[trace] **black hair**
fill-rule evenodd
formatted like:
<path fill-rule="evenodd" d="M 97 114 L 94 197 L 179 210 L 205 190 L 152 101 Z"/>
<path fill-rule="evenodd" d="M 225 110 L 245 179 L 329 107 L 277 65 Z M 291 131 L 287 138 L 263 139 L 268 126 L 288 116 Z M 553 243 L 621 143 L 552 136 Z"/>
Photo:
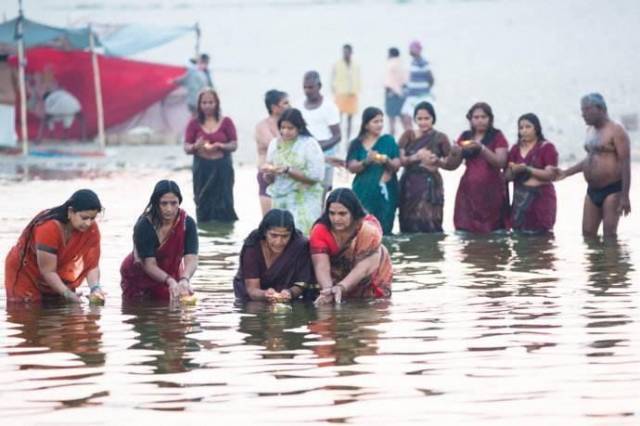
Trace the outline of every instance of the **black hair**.
<path fill-rule="evenodd" d="M 160 226 L 162 222 L 160 207 L 160 198 L 166 194 L 171 193 L 177 196 L 180 204 L 182 203 L 183 198 L 179 187 L 177 183 L 171 180 L 162 180 L 157 182 L 155 186 L 149 201 L 142 215 L 148 216 L 155 227 Z"/>
<path fill-rule="evenodd" d="M 357 149 L 361 145 L 363 140 L 366 135 L 366 125 L 376 117 L 379 115 L 384 115 L 383 111 L 376 107 L 366 107 L 362 114 L 361 124 L 359 132 L 356 138 L 351 141 L 349 145 L 348 151 L 347 158 L 349 158 L 352 152 Z"/>
<path fill-rule="evenodd" d="M 265 105 L 269 114 L 271 114 L 271 107 L 278 104 L 281 100 L 287 97 L 287 93 L 285 92 L 273 89 L 266 92 L 264 102 L 265 100 Z"/>
<path fill-rule="evenodd" d="M 331 224 L 329 216 L 329 209 L 331 204 L 336 203 L 342 204 L 350 213 L 354 221 L 359 220 L 365 217 L 367 213 L 357 196 L 350 188 L 337 188 L 330 193 L 326 199 L 324 211 L 319 219 L 314 223 L 321 223 L 330 228 Z"/>
<path fill-rule="evenodd" d="M 435 110 L 433 106 L 430 102 L 426 101 L 423 101 L 419 103 L 415 106 L 413 117 L 416 118 L 418 111 L 422 110 L 426 110 L 431 116 L 433 119 L 433 124 L 437 123 L 436 122 L 436 115 Z"/>
<path fill-rule="evenodd" d="M 65 224 L 69 222 L 68 213 L 70 207 L 74 212 L 87 211 L 96 211 L 101 212 L 103 207 L 96 193 L 89 189 L 82 189 L 73 193 L 71 197 L 61 205 L 49 209 L 42 212 L 35 217 L 30 224 L 34 225 L 52 219 L 57 220 Z"/>
<path fill-rule="evenodd" d="M 488 146 L 498 132 L 500 131 L 494 128 L 493 124 L 494 122 L 494 115 L 491 106 L 485 102 L 477 102 L 471 106 L 466 115 L 466 117 L 470 125 L 470 129 L 462 133 L 461 137 L 466 140 L 474 138 L 475 132 L 470 122 L 474 112 L 479 109 L 485 113 L 489 118 L 489 125 L 485 134 L 480 142 L 483 145 Z M 465 159 L 474 158 L 479 152 L 463 152 L 462 157 Z"/>
<path fill-rule="evenodd" d="M 206 118 L 204 112 L 202 111 L 200 106 L 203 95 L 209 93 L 213 95 L 216 104 L 215 109 L 213 114 L 216 120 L 219 121 L 221 114 L 221 108 L 219 96 L 217 92 L 213 88 L 209 87 L 205 87 L 198 93 L 196 108 L 197 114 L 198 123 L 203 124 Z"/>
<path fill-rule="evenodd" d="M 488 131 L 493 130 L 494 118 L 493 112 L 491 107 L 488 103 L 484 102 L 477 102 L 471 106 L 466 115 L 467 120 L 470 122 L 470 129 L 472 132 L 476 132 L 471 126 L 471 119 L 475 111 L 479 109 L 485 113 L 489 118 L 489 124 Z"/>
<path fill-rule="evenodd" d="M 287 108 L 278 120 L 278 129 L 280 129 L 282 122 L 286 121 L 295 127 L 298 131 L 299 135 L 308 136 L 312 136 L 308 129 L 305 121 L 301 113 L 298 109 L 294 108 Z"/>
<path fill-rule="evenodd" d="M 245 245 L 255 245 L 260 241 L 266 239 L 266 233 L 271 229 L 277 227 L 282 227 L 287 229 L 291 234 L 291 239 L 299 238 L 302 234 L 296 230 L 294 218 L 291 212 L 287 210 L 277 209 L 272 209 L 267 212 L 261 221 L 258 228 L 250 233 L 248 237 L 245 240 Z"/>
<path fill-rule="evenodd" d="M 400 55 L 399 49 L 395 47 L 391 47 L 388 51 L 388 57 L 392 58 L 396 57 L 399 57 Z"/>
<path fill-rule="evenodd" d="M 343 47 L 343 49 L 350 49 L 348 50 L 353 51 L 352 45 L 350 44 L 344 44 Z"/>
<path fill-rule="evenodd" d="M 519 126 L 521 121 L 525 120 L 530 122 L 533 126 L 535 130 L 537 139 L 540 141 L 546 140 L 543 134 L 541 124 L 539 118 L 533 113 L 526 113 L 519 117 L 517 121 L 518 132 L 517 133 L 517 138 L 518 142 L 520 141 Z"/>

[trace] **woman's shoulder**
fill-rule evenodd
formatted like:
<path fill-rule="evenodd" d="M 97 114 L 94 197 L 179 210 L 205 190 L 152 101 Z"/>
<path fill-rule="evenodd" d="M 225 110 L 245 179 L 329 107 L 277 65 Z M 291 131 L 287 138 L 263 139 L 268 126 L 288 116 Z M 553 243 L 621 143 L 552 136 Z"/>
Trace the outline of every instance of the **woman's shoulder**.
<path fill-rule="evenodd" d="M 325 224 L 321 222 L 316 222 L 312 227 L 310 232 L 308 241 L 313 242 L 319 239 L 325 238 L 326 236 L 330 234 L 330 230 Z"/>

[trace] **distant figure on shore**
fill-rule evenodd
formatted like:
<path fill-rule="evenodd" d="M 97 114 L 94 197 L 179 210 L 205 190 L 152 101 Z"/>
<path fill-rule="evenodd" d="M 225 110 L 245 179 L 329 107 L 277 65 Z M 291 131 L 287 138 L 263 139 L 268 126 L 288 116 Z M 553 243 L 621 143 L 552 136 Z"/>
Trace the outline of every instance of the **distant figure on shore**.
<path fill-rule="evenodd" d="M 151 300 L 162 301 L 177 300 L 181 297 L 193 295 L 190 282 L 197 268 L 198 260 L 198 239 L 196 222 L 180 207 L 183 200 L 180 189 L 176 182 L 169 180 L 160 180 L 155 186 L 149 201 L 142 214 L 138 219 L 133 230 L 134 249 L 123 261 L 121 267 L 121 283 L 123 298 L 130 300 Z"/>
<path fill-rule="evenodd" d="M 241 251 L 238 271 L 234 280 L 234 292 L 237 300 L 245 301 L 252 300 L 261 300 L 269 302 L 289 302 L 302 296 L 306 287 L 314 281 L 312 264 L 309 250 L 308 239 L 296 228 L 293 216 L 288 210 L 272 209 L 263 218 L 258 228 L 251 232 L 244 242 Z"/>
<path fill-rule="evenodd" d="M 0 149 L 5 148 L 13 148 L 17 147 L 17 136 L 15 130 L 15 113 L 16 95 L 18 92 L 18 79 L 16 71 L 8 63 L 9 54 L 4 51 L 0 53 Z"/>
<path fill-rule="evenodd" d="M 342 116 L 346 116 L 347 124 L 347 140 L 351 137 L 352 123 L 353 115 L 357 113 L 358 109 L 358 96 L 361 88 L 360 71 L 359 65 L 353 62 L 352 58 L 353 50 L 351 44 L 344 44 L 342 51 L 342 58 L 333 66 L 331 84 L 336 104 L 341 114 L 341 122 Z"/>
<path fill-rule="evenodd" d="M 428 102 L 420 102 L 414 110 L 414 120 L 417 125 L 417 130 L 406 130 L 399 140 L 400 156 L 401 163 L 404 169 L 400 182 L 399 213 L 400 232 L 405 233 L 436 233 L 443 232 L 442 224 L 443 220 L 444 193 L 443 180 L 439 168 L 450 169 L 448 157 L 452 147 L 447 136 L 433 127 L 436 121 L 436 113 L 433 105 Z"/>
<path fill-rule="evenodd" d="M 301 110 L 304 120 L 309 131 L 313 137 L 320 145 L 325 156 L 325 161 L 329 163 L 325 167 L 324 181 L 323 183 L 325 191 L 331 189 L 333 182 L 333 166 L 330 164 L 341 164 L 342 162 L 338 155 L 338 145 L 341 141 L 340 118 L 339 112 L 335 104 L 331 101 L 326 100 L 320 92 L 322 86 L 319 73 L 316 71 L 310 71 L 304 74 L 303 83 L 303 87 L 306 99 Z"/>
<path fill-rule="evenodd" d="M 196 118 L 198 107 L 198 97 L 200 93 L 204 88 L 209 87 L 213 88 L 211 79 L 207 66 L 208 68 L 209 55 L 203 54 L 196 59 L 189 60 L 192 65 L 188 67 L 186 73 L 174 80 L 174 83 L 185 87 L 187 94 L 187 106 L 193 118 Z"/>
<path fill-rule="evenodd" d="M 320 294 L 315 301 L 316 305 L 331 303 L 339 303 L 344 299 L 386 298 L 391 296 L 393 269 L 388 251 L 382 243 L 383 234 L 379 221 L 372 215 L 368 214 L 353 191 L 347 188 L 338 188 L 330 193 L 327 198 L 324 211 L 313 227 L 310 237 L 310 251 L 316 278 L 320 288 Z"/>
<path fill-rule="evenodd" d="M 589 126 L 584 146 L 587 153 L 587 157 L 575 165 L 565 170 L 560 171 L 559 178 L 564 178 L 582 171 L 588 186 L 584 204 L 582 229 L 585 236 L 596 236 L 601 222 L 603 226 L 603 233 L 605 237 L 616 237 L 618 222 L 621 215 L 627 215 L 631 212 L 630 197 L 629 198 L 631 177 L 630 164 L 630 143 L 629 136 L 621 125 L 609 118 L 606 103 L 602 95 L 598 93 L 591 93 L 581 98 L 581 110 L 584 121 Z"/>
<path fill-rule="evenodd" d="M 384 234 L 390 234 L 393 227 L 398 200 L 398 182 L 396 173 L 400 167 L 399 149 L 394 137 L 388 134 L 383 134 L 384 120 L 383 112 L 375 107 L 368 107 L 363 111 L 360 130 L 358 135 L 350 144 L 347 156 L 347 169 L 356 175 L 352 183 L 352 188 L 362 204 L 380 223 Z"/>
<path fill-rule="evenodd" d="M 464 158 L 466 165 L 466 170 L 461 178 L 456 196 L 454 211 L 454 223 L 456 230 L 482 234 L 509 228 L 509 211 L 506 181 L 501 171 L 506 167 L 508 152 L 508 143 L 502 132 L 493 126 L 494 116 L 491 107 L 486 103 L 480 102 L 473 105 L 469 110 L 466 116 L 471 128 L 461 134 L 452 149 L 451 166 L 456 169 Z"/>
<path fill-rule="evenodd" d="M 104 300 L 105 296 L 100 286 L 100 233 L 96 220 L 97 215 L 104 209 L 96 193 L 88 189 L 76 191 L 64 204 L 43 211 L 34 217 L 22 232 L 17 243 L 8 253 L 5 262 L 5 286 L 8 302 L 38 302 L 49 299 L 60 299 L 72 303 L 80 303 L 80 298 L 76 290 L 86 279 L 91 296 Z"/>
<path fill-rule="evenodd" d="M 508 158 L 508 166 L 505 172 L 506 180 L 514 182 L 513 201 L 511 207 L 511 225 L 514 230 L 527 233 L 537 233 L 552 232 L 556 218 L 556 195 L 553 182 L 557 174 L 558 154 L 553 144 L 545 139 L 539 118 L 535 114 L 529 113 L 521 116 L 518 120 L 518 141 L 510 150 Z"/>
<path fill-rule="evenodd" d="M 204 88 L 197 98 L 197 117 L 191 120 L 187 127 L 185 134 L 184 149 L 186 153 L 194 156 L 192 169 L 193 179 L 193 190 L 196 207 L 196 214 L 198 222 L 218 221 L 225 222 L 231 222 L 238 219 L 234 207 L 233 189 L 235 177 L 231 155 L 237 148 L 237 137 L 235 125 L 229 117 L 222 116 L 219 97 L 213 88 Z"/>
<path fill-rule="evenodd" d="M 265 105 L 269 115 L 257 124 L 255 130 L 255 138 L 257 146 L 257 163 L 258 169 L 257 178 L 259 189 L 259 195 L 261 208 L 263 217 L 271 208 L 271 198 L 266 191 L 268 183 L 264 178 L 264 176 L 260 169 L 266 160 L 267 150 L 271 141 L 279 136 L 278 124 L 278 120 L 284 111 L 290 107 L 288 96 L 286 93 L 278 90 L 269 90 L 265 95 Z"/>
<path fill-rule="evenodd" d="M 278 122 L 280 137 L 272 140 L 268 148 L 266 160 L 262 167 L 265 178 L 270 184 L 267 191 L 272 198 L 272 207 L 291 212 L 298 228 L 307 236 L 313 223 L 321 214 L 323 197 L 324 157 L 321 149 L 318 143 L 310 134 L 300 111 L 293 107 L 284 111 Z"/>
<path fill-rule="evenodd" d="M 412 58 L 410 66 L 410 70 L 409 79 L 406 88 L 406 98 L 402 108 L 402 119 L 405 130 L 412 129 L 412 115 L 417 104 L 421 102 L 429 100 L 434 82 L 434 78 L 429 63 L 422 55 L 422 46 L 420 42 L 416 40 L 410 43 L 409 51 Z"/>
<path fill-rule="evenodd" d="M 388 118 L 389 128 L 389 133 L 395 137 L 396 131 L 396 122 L 401 120 L 402 107 L 405 101 L 405 87 L 408 81 L 408 73 L 400 57 L 400 53 L 397 48 L 393 47 L 388 50 L 388 59 L 386 65 L 384 81 L 385 93 L 385 112 Z"/>

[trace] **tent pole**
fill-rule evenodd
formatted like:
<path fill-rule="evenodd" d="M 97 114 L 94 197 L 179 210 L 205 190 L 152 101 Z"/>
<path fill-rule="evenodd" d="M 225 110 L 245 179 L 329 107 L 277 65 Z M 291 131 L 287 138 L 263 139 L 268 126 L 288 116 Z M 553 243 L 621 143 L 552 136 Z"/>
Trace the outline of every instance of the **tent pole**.
<path fill-rule="evenodd" d="M 195 53 L 195 58 L 198 58 L 200 54 L 200 50 L 201 32 L 200 27 L 198 22 L 196 22 L 195 27 L 196 34 Z"/>
<path fill-rule="evenodd" d="M 89 27 L 89 36 L 92 65 L 93 74 L 97 116 L 98 134 L 98 140 L 101 150 L 104 151 L 106 144 L 104 125 L 104 115 L 102 94 L 100 72 L 97 55 L 95 51 L 95 43 L 93 31 L 91 25 Z"/>
<path fill-rule="evenodd" d="M 28 137 L 27 116 L 25 70 L 25 57 L 24 46 L 23 23 L 23 17 L 21 4 L 21 0 L 18 5 L 20 5 L 19 16 L 17 27 L 18 47 L 18 58 L 19 80 L 20 115 L 22 146 L 22 152 L 24 156 L 28 155 Z"/>

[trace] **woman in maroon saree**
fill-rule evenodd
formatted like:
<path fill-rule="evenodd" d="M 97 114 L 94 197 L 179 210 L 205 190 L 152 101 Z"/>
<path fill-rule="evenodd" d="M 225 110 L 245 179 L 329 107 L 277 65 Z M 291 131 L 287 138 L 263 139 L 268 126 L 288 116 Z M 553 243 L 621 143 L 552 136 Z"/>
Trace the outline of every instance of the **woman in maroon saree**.
<path fill-rule="evenodd" d="M 556 196 L 554 186 L 552 182 L 556 175 L 555 171 L 558 163 L 558 154 L 553 144 L 545 140 L 539 119 L 535 114 L 529 113 L 521 116 L 518 120 L 518 143 L 510 150 L 508 158 L 508 168 L 505 173 L 507 180 L 514 180 L 514 194 L 511 209 L 511 221 L 513 229 L 519 231 L 527 233 L 542 233 L 552 231 L 556 217 Z"/>
<path fill-rule="evenodd" d="M 288 210 L 272 209 L 265 215 L 257 229 L 250 233 L 244 242 L 240 255 L 240 265 L 234 281 L 234 294 L 239 301 L 260 300 L 271 302 L 288 302 L 302 296 L 314 281 L 308 241 L 295 226 L 293 215 Z"/>
<path fill-rule="evenodd" d="M 436 114 L 432 105 L 426 101 L 418 104 L 414 111 L 414 120 L 418 126 L 417 130 L 409 129 L 401 137 L 399 141 L 400 151 L 400 158 L 404 171 L 400 180 L 399 217 L 400 229 L 402 233 L 413 232 L 423 232 L 427 233 L 442 232 L 444 193 L 443 180 L 438 168 L 448 168 L 447 158 L 451 147 L 447 135 L 432 128 L 436 121 Z"/>
<path fill-rule="evenodd" d="M 148 205 L 134 227 L 134 249 L 123 261 L 121 267 L 121 285 L 124 299 L 147 299 L 164 301 L 173 300 L 193 293 L 189 282 L 197 267 L 198 240 L 196 222 L 179 207 L 182 200 L 180 189 L 174 181 L 162 180 L 156 184 Z"/>
<path fill-rule="evenodd" d="M 464 159 L 466 163 L 466 169 L 460 181 L 456 197 L 454 212 L 454 223 L 456 230 L 474 233 L 488 233 L 498 230 L 505 230 L 509 228 L 509 212 L 507 186 L 505 179 L 501 171 L 506 165 L 508 150 L 508 143 L 501 131 L 493 127 L 493 114 L 491 108 L 488 104 L 481 102 L 473 105 L 466 116 L 470 123 L 470 129 L 462 133 L 457 141 L 457 145 L 452 149 L 457 165 L 453 165 L 453 169 Z"/>

